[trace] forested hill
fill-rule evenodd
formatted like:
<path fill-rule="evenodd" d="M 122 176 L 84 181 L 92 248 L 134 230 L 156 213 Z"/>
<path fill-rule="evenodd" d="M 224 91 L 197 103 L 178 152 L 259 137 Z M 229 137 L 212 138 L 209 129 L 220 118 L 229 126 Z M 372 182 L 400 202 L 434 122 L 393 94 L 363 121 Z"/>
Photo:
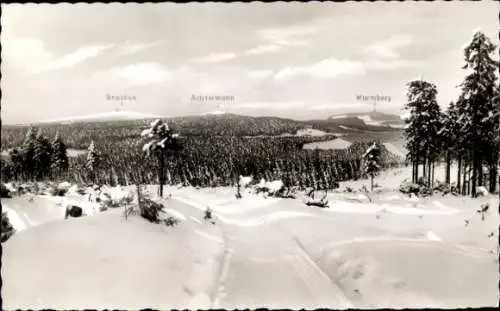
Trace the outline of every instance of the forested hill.
<path fill-rule="evenodd" d="M 398 131 L 390 127 L 367 125 L 361 120 L 356 120 L 352 123 L 347 120 L 321 120 L 301 121 L 276 117 L 256 117 L 232 114 L 223 114 L 219 115 L 207 115 L 189 116 L 165 118 L 168 124 L 176 131 L 180 132 L 184 136 L 276 136 L 286 134 L 296 134 L 299 129 L 311 128 L 335 134 L 342 133 L 347 134 L 352 133 Z M 86 148 L 91 140 L 100 140 L 104 136 L 109 139 L 116 139 L 139 138 L 140 131 L 150 125 L 152 119 L 140 119 L 138 120 L 120 120 L 99 122 L 95 121 L 90 122 L 60 123 L 56 122 L 35 124 L 31 126 L 40 127 L 46 136 L 53 137 L 58 131 L 69 145 L 75 148 Z M 17 126 L 4 126 L 2 130 L 2 150 L 21 144 L 29 125 Z"/>

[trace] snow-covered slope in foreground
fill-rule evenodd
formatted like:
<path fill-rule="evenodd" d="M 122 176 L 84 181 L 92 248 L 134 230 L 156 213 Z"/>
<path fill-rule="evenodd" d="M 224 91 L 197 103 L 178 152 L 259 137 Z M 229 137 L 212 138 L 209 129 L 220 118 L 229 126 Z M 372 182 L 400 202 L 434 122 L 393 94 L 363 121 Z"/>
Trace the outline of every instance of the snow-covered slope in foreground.
<path fill-rule="evenodd" d="M 31 228 L 15 235 L 3 245 L 3 256 L 2 275 L 4 283 L 2 293 L 4 306 L 8 309 L 51 309 L 60 310 L 72 308 L 81 309 L 142 309 L 147 306 L 157 309 L 203 308 L 210 304 L 212 288 L 218 271 L 217 258 L 222 252 L 222 245 L 220 241 L 208 240 L 204 235 L 217 236 L 219 229 L 202 226 L 198 229 L 192 224 L 189 228 L 181 225 L 175 228 L 153 225 L 138 217 L 130 217 L 126 222 L 120 215 L 119 209 L 96 216 L 50 223 Z"/>
<path fill-rule="evenodd" d="M 494 209 L 498 204 L 498 197 L 492 195 L 476 199 L 440 195 L 424 199 L 413 199 L 390 189 L 372 195 L 373 204 L 363 193 L 329 192 L 330 209 L 321 209 L 304 206 L 300 199 L 293 200 L 266 198 L 244 191 L 242 200 L 234 199 L 234 189 L 226 188 L 203 189 L 167 187 L 166 193 L 172 193 L 172 199 L 163 201 L 168 211 L 183 221 L 174 228 L 151 224 L 138 217 L 122 218 L 119 210 L 111 210 L 95 216 L 40 224 L 22 231 L 3 244 L 2 296 L 5 309 L 35 309 L 106 308 L 135 309 L 148 307 L 157 309 L 186 308 L 288 308 L 417 308 L 421 307 L 450 308 L 498 305 L 498 255 L 490 253 L 497 245 L 499 215 L 491 211 L 483 221 L 475 209 L 487 201 Z M 396 170 L 378 178 L 377 182 L 386 185 L 400 172 Z M 203 218 L 207 205 L 214 211 L 215 224 L 208 223 Z M 33 209 L 28 211 L 31 220 L 42 219 Z M 355 189 L 369 181 L 359 180 L 350 184 Z M 13 208 L 19 214 L 25 207 L 18 206 Z"/>

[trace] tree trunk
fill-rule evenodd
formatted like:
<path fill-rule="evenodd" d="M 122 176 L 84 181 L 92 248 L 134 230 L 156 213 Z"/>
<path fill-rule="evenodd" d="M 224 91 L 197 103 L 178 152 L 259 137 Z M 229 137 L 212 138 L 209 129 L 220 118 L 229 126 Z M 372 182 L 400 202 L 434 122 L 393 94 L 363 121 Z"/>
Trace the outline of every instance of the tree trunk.
<path fill-rule="evenodd" d="M 416 156 L 416 161 L 415 166 L 416 164 L 415 171 L 415 183 L 419 182 L 418 181 L 419 171 L 420 158 L 418 152 Z"/>
<path fill-rule="evenodd" d="M 432 165 L 432 173 L 431 184 L 431 188 L 433 187 L 434 183 L 434 177 L 435 167 L 435 163 L 433 160 Z"/>
<path fill-rule="evenodd" d="M 491 193 L 495 193 L 496 189 L 497 173 L 497 169 L 495 164 L 490 164 L 489 171 L 489 192 Z"/>
<path fill-rule="evenodd" d="M 465 163 L 463 169 L 463 176 L 462 191 L 462 195 L 466 195 L 467 186 L 466 182 L 467 176 L 467 170 L 468 166 L 467 163 Z"/>
<path fill-rule="evenodd" d="M 416 183 L 415 176 L 416 167 L 416 163 L 414 159 L 412 162 L 412 183 Z"/>
<path fill-rule="evenodd" d="M 165 180 L 164 175 L 165 166 L 164 155 L 162 151 L 159 158 L 160 163 L 159 167 L 159 181 L 160 185 L 159 190 L 159 196 L 162 197 L 163 197 L 163 192 L 164 178 Z"/>
<path fill-rule="evenodd" d="M 476 195 L 476 190 L 478 175 L 477 177 L 478 169 L 478 158 L 476 149 L 474 148 L 473 152 L 472 165 L 472 177 L 470 193 L 472 197 L 475 197 Z"/>
<path fill-rule="evenodd" d="M 428 187 L 431 187 L 431 182 L 432 184 L 431 177 L 431 161 L 430 158 L 427 162 L 428 168 L 428 175 L 427 177 Z"/>
<path fill-rule="evenodd" d="M 446 168 L 445 179 L 445 183 L 448 185 L 450 185 L 450 181 L 451 165 L 451 159 L 450 152 L 449 149 L 446 153 Z"/>
<path fill-rule="evenodd" d="M 484 176 L 483 167 L 483 163 L 482 159 L 479 159 L 478 162 L 478 170 L 477 174 L 478 178 L 478 186 L 483 186 L 484 184 Z"/>
<path fill-rule="evenodd" d="M 461 155 L 458 155 L 458 159 L 457 164 L 458 165 L 457 172 L 457 188 L 460 193 L 461 185 L 461 174 L 462 164 Z"/>
<path fill-rule="evenodd" d="M 427 178 L 427 160 L 428 159 L 424 158 L 423 165 L 423 176 L 424 182 Z"/>
<path fill-rule="evenodd" d="M 371 178 L 371 192 L 373 192 L 374 186 L 374 176 L 372 173 Z"/>
<path fill-rule="evenodd" d="M 471 167 L 473 166 L 469 167 L 467 179 L 468 180 L 467 183 L 467 195 L 470 195 L 471 193 L 471 187 L 472 187 L 471 183 L 473 167 Z"/>

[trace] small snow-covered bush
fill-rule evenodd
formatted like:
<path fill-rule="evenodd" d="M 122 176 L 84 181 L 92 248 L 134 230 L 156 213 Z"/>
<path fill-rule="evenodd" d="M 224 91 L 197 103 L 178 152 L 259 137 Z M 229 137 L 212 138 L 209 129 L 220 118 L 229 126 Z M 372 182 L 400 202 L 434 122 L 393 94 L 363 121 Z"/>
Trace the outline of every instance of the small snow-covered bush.
<path fill-rule="evenodd" d="M 15 230 L 8 217 L 7 212 L 2 212 L 1 227 L 1 241 L 2 243 L 8 240 L 15 232 Z"/>
<path fill-rule="evenodd" d="M 483 186 L 478 186 L 476 189 L 476 197 L 483 196 L 487 196 L 489 193 L 487 189 Z"/>
<path fill-rule="evenodd" d="M 310 200 L 305 203 L 308 206 L 314 206 L 322 208 L 328 208 L 328 200 Z"/>
<path fill-rule="evenodd" d="M 48 193 L 53 196 L 64 196 L 68 191 L 68 190 L 64 188 L 52 187 L 50 189 L 49 187 Z"/>
<path fill-rule="evenodd" d="M 248 187 L 253 181 L 253 176 L 241 176 L 240 174 L 239 179 L 239 184 L 244 188 Z"/>
<path fill-rule="evenodd" d="M 431 195 L 431 191 L 429 187 L 428 188 L 426 184 L 417 183 L 417 184 L 406 181 L 404 181 L 400 186 L 399 191 L 402 193 L 410 195 L 410 194 L 414 194 L 418 196 L 422 196 L 423 197 Z"/>
<path fill-rule="evenodd" d="M 161 214 L 163 211 L 164 207 L 163 205 L 152 200 L 146 197 L 141 197 L 143 198 L 140 198 L 139 208 L 139 212 L 140 216 L 153 223 L 160 223 Z"/>
<path fill-rule="evenodd" d="M 328 208 L 328 204 L 329 204 L 327 197 L 327 193 L 326 190 L 322 198 L 318 199 L 315 199 L 311 197 L 307 199 L 307 201 L 303 202 L 308 206 L 313 206 L 323 208 Z"/>
<path fill-rule="evenodd" d="M 262 193 L 266 194 L 270 196 L 281 197 L 285 194 L 286 188 L 284 184 L 281 180 L 275 180 L 270 182 L 266 182 L 265 179 L 261 179 L 260 183 L 255 186 L 256 193 Z"/>
<path fill-rule="evenodd" d="M 168 216 L 167 218 L 163 220 L 163 223 L 168 226 L 174 226 L 180 223 L 180 220 L 172 216 Z"/>

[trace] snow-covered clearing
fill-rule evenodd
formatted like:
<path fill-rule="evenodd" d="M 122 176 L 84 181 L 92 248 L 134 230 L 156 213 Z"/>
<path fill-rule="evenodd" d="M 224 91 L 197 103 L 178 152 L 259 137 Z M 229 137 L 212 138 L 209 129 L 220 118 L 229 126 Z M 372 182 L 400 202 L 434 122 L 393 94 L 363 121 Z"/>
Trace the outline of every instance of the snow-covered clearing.
<path fill-rule="evenodd" d="M 475 199 L 438 194 L 425 198 L 408 197 L 396 190 L 403 179 L 410 177 L 409 167 L 385 171 L 376 180 L 378 192 L 366 194 L 359 188 L 370 185 L 368 180 L 342 182 L 338 190 L 328 193 L 329 208 L 306 207 L 302 194 L 296 199 L 267 198 L 244 187 L 241 200 L 235 198 L 236 189 L 227 187 L 201 189 L 167 186 L 165 192 L 170 198 L 156 199 L 157 186 L 147 186 L 145 192 L 165 205 L 165 212 L 181 221 L 177 226 L 169 227 L 149 223 L 138 216 L 121 217 L 122 208 L 113 209 L 88 217 L 64 220 L 63 205 L 69 201 L 84 206 L 87 198 L 74 193 L 64 197 L 34 196 L 31 201 L 25 196 L 1 200 L 12 222 L 20 231 L 3 244 L 3 298 L 6 309 L 51 308 L 57 309 L 82 308 L 166 309 L 177 308 L 321 308 L 392 308 L 498 306 L 498 276 L 497 249 L 499 214 L 490 210 L 483 221 L 476 211 L 482 203 L 489 203 L 494 211 L 498 205 L 498 195 L 488 195 Z M 118 199 L 131 193 L 135 187 L 106 189 Z M 204 219 L 208 207 L 213 211 L 213 219 Z M 441 179 L 442 169 L 436 168 L 436 178 Z M 355 192 L 344 192 L 348 186 Z"/>
<path fill-rule="evenodd" d="M 362 120 L 367 125 L 380 126 L 381 124 L 381 122 L 373 120 L 370 115 L 361 115 L 357 117 Z"/>
<path fill-rule="evenodd" d="M 306 149 L 325 149 L 323 150 L 330 149 L 347 149 L 352 143 L 343 139 L 339 138 L 337 138 L 333 140 L 324 141 L 309 143 L 305 144 L 303 148 Z"/>

